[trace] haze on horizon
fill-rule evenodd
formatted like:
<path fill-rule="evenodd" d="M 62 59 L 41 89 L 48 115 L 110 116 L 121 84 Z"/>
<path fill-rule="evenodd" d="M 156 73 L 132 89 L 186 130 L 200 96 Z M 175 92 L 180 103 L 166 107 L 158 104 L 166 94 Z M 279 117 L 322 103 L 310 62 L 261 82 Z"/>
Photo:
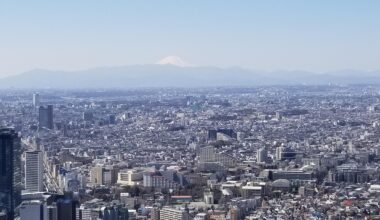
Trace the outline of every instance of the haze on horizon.
<path fill-rule="evenodd" d="M 330 71 L 349 69 L 371 70 L 380 69 L 380 12 L 380 2 L 367 0 L 360 1 L 348 0 L 340 0 L 302 1 L 298 0 L 280 1 L 271 0 L 261 1 L 222 2 L 214 0 L 172 1 L 167 0 L 151 1 L 85 1 L 37 1 L 0 1 L 0 77 L 39 68 L 58 70 L 74 70 L 105 66 L 114 66 L 156 63 L 168 56 L 176 56 L 183 60 L 173 59 L 180 64 L 187 65 L 226 67 L 237 66 L 251 69 L 274 70 L 283 69 L 287 70 Z"/>

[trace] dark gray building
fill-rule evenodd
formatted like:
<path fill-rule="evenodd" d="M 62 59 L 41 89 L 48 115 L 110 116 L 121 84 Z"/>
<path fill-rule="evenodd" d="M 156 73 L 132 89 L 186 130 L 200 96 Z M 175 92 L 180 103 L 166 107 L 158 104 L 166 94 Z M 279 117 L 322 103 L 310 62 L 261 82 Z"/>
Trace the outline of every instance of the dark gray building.
<path fill-rule="evenodd" d="M 53 121 L 53 105 L 47 105 L 46 107 L 44 106 L 40 106 L 39 111 L 39 127 L 45 127 L 43 128 L 53 129 L 54 126 Z"/>
<path fill-rule="evenodd" d="M 7 128 L 0 128 L 0 210 L 5 209 L 7 213 L 8 219 L 13 219 L 15 207 L 19 205 L 21 194 L 21 157 L 20 150 L 21 152 L 20 139 L 17 133 L 13 129 Z"/>

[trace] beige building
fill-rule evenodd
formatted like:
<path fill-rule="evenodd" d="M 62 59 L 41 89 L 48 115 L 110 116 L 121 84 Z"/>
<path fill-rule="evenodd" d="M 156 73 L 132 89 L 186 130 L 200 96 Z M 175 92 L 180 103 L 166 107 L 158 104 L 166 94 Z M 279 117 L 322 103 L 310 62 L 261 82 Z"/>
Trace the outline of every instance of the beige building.
<path fill-rule="evenodd" d="M 140 185 L 143 179 L 143 170 L 131 169 L 129 170 L 121 170 L 118 174 L 117 183 L 123 185 L 133 186 L 136 185 Z"/>
<path fill-rule="evenodd" d="M 160 212 L 160 220 L 190 220 L 191 218 L 188 213 L 184 210 L 182 209 L 178 209 L 166 207 L 164 207 Z"/>

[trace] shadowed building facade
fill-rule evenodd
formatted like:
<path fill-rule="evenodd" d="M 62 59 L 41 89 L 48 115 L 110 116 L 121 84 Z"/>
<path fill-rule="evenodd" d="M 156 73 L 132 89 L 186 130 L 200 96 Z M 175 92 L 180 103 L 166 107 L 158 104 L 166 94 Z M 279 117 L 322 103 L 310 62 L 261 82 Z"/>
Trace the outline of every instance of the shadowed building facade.
<path fill-rule="evenodd" d="M 21 152 L 20 139 L 17 133 L 13 129 L 5 128 L 0 128 L 0 209 L 6 209 L 8 219 L 13 219 L 15 211 L 15 207 L 19 205 L 20 200 L 21 184 L 21 159 L 20 150 Z"/>

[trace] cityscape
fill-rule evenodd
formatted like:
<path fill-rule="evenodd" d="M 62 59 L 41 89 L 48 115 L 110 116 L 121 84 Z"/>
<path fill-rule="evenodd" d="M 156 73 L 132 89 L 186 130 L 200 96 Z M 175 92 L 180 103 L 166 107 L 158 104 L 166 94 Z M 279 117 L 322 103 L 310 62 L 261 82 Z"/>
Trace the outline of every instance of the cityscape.
<path fill-rule="evenodd" d="M 380 189 L 380 120 L 380 87 L 372 86 L 278 86 L 247 88 L 160 89 L 72 91 L 42 90 L 38 91 L 10 90 L 1 92 L 1 156 L 1 177 L 0 192 L 3 211 L 0 219 L 13 219 L 14 214 L 20 220 L 33 219 L 123 220 L 130 219 L 197 219 L 329 219 L 375 219 L 380 217 L 379 199 Z"/>
<path fill-rule="evenodd" d="M 44 0 L 15 1 L 0 0 L 0 220 L 380 220 L 380 1 L 366 0 L 260 0 L 238 1 L 207 0 L 111 0 L 107 1 L 79 0 L 50 1 Z"/>

